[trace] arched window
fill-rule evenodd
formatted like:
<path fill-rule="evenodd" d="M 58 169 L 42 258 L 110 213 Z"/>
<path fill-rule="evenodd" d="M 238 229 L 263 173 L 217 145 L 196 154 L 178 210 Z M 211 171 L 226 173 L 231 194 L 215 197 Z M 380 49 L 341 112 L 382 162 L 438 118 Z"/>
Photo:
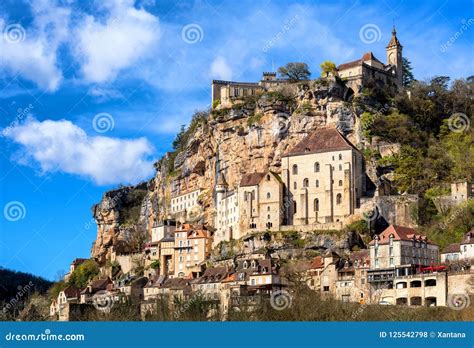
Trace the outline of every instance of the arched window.
<path fill-rule="evenodd" d="M 314 199 L 314 211 L 317 212 L 319 211 L 319 199 L 315 198 L 317 199 Z"/>
<path fill-rule="evenodd" d="M 339 186 L 342 186 L 343 185 L 343 181 L 341 180 L 339 180 L 339 184 L 338 182 Z"/>
<path fill-rule="evenodd" d="M 267 215 L 267 219 L 270 220 L 271 218 L 271 216 L 269 215 Z"/>
<path fill-rule="evenodd" d="M 319 180 L 316 180 L 316 188 L 320 187 L 319 186 Z"/>
<path fill-rule="evenodd" d="M 297 188 L 297 184 L 295 180 L 293 187 L 294 186 L 295 191 Z"/>
<path fill-rule="evenodd" d="M 298 173 L 298 167 L 295 163 L 292 168 L 292 173 L 293 175 L 297 175 Z"/>
<path fill-rule="evenodd" d="M 293 213 L 296 213 L 297 211 L 297 204 L 294 200 L 293 202 Z"/>
<path fill-rule="evenodd" d="M 319 172 L 320 170 L 320 166 L 319 162 L 316 162 L 314 165 L 314 172 Z"/>
<path fill-rule="evenodd" d="M 269 213 L 270 209 L 270 206 L 267 206 L 267 210 Z"/>
<path fill-rule="evenodd" d="M 309 187 L 309 179 L 307 178 L 306 177 L 303 181 L 303 187 Z"/>
<path fill-rule="evenodd" d="M 342 154 L 339 154 L 339 160 L 342 160 Z"/>
<path fill-rule="evenodd" d="M 390 234 L 389 239 L 389 245 L 392 246 L 393 244 L 394 235 L 392 234 Z"/>
<path fill-rule="evenodd" d="M 271 198 L 271 194 L 269 191 L 266 196 L 268 200 L 269 199 Z"/>
<path fill-rule="evenodd" d="M 268 181 L 270 181 L 270 176 L 271 175 L 267 174 L 266 179 Z"/>
<path fill-rule="evenodd" d="M 339 192 L 336 196 L 336 204 L 341 204 L 342 200 L 342 196 Z"/>

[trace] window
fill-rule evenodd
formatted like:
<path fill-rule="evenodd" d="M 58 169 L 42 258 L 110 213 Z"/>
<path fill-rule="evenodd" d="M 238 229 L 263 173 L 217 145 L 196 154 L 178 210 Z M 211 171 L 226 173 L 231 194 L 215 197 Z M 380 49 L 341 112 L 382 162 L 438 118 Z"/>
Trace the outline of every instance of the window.
<path fill-rule="evenodd" d="M 316 162 L 314 165 L 314 172 L 319 172 L 320 170 L 320 166 L 319 162 Z"/>
<path fill-rule="evenodd" d="M 317 212 L 319 211 L 319 199 L 315 198 L 317 199 L 314 199 L 314 205 L 313 203 L 314 207 L 314 211 Z"/>
<path fill-rule="evenodd" d="M 247 261 L 244 261 L 243 266 L 244 269 L 247 269 L 248 268 L 248 264 Z"/>
<path fill-rule="evenodd" d="M 339 171 L 342 171 L 342 166 L 343 165 L 339 164 Z"/>
<path fill-rule="evenodd" d="M 306 178 L 303 180 L 303 187 L 307 188 L 308 186 L 309 188 L 309 180 L 310 179 Z"/>
<path fill-rule="evenodd" d="M 269 215 L 267 215 L 267 219 L 270 220 L 271 218 L 271 216 Z"/>
<path fill-rule="evenodd" d="M 375 259 L 375 268 L 379 268 L 379 260 L 377 259 Z"/>
<path fill-rule="evenodd" d="M 342 154 L 339 154 L 339 160 L 342 160 Z"/>
<path fill-rule="evenodd" d="M 297 211 L 297 204 L 294 200 L 293 202 L 293 213 L 296 213 Z"/>
<path fill-rule="evenodd" d="M 316 180 L 316 188 L 320 187 L 319 186 L 319 180 Z"/>
<path fill-rule="evenodd" d="M 390 234 L 389 239 L 389 245 L 392 246 L 393 246 L 393 242 L 394 236 L 393 234 Z"/>
<path fill-rule="evenodd" d="M 336 204 L 341 204 L 342 200 L 342 196 L 339 192 L 336 196 Z"/>
<path fill-rule="evenodd" d="M 340 187 L 341 186 L 343 185 L 343 181 L 341 180 L 340 179 L 338 183 Z"/>
<path fill-rule="evenodd" d="M 295 163 L 292 168 L 292 173 L 293 175 L 297 175 L 298 173 L 298 167 Z"/>
<path fill-rule="evenodd" d="M 271 198 L 271 194 L 269 191 L 266 196 L 268 200 L 269 199 Z"/>
<path fill-rule="evenodd" d="M 267 210 L 269 213 L 270 209 L 270 206 L 267 206 Z"/>
<path fill-rule="evenodd" d="M 324 292 L 328 292 L 329 290 L 329 286 L 323 286 L 323 290 Z"/>
<path fill-rule="evenodd" d="M 297 184 L 295 181 L 293 186 L 296 191 L 297 188 Z"/>
<path fill-rule="evenodd" d="M 390 267 L 393 267 L 394 265 L 394 259 L 392 258 L 391 257 L 389 263 L 390 261 Z"/>
<path fill-rule="evenodd" d="M 270 181 L 270 176 L 271 175 L 267 174 L 266 179 L 268 181 Z"/>

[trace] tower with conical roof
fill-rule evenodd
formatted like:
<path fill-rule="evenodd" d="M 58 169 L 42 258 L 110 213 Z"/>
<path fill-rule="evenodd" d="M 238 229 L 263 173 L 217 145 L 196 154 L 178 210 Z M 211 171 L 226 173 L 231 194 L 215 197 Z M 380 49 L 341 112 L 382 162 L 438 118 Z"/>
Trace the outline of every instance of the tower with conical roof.
<path fill-rule="evenodd" d="M 396 35 L 395 25 L 392 30 L 392 36 L 386 48 L 387 58 L 387 64 L 394 66 L 394 74 L 396 74 L 395 80 L 398 86 L 401 87 L 403 81 L 402 46 L 399 41 Z"/>

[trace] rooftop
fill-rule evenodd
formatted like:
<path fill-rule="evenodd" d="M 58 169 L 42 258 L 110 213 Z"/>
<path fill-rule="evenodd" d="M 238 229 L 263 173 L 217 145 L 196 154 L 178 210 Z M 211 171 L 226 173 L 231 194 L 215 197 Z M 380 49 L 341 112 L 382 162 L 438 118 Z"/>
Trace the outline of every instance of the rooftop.
<path fill-rule="evenodd" d="M 284 157 L 316 153 L 318 153 L 347 150 L 354 150 L 358 151 L 337 129 L 332 127 L 330 128 L 321 128 L 317 129 L 306 137 L 296 145 L 288 152 L 281 157 Z"/>

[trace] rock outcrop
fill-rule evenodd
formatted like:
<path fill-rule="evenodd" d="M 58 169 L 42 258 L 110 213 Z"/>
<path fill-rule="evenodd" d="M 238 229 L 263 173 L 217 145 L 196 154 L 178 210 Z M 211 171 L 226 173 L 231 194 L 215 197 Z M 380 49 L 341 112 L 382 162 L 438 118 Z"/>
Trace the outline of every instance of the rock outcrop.
<path fill-rule="evenodd" d="M 335 126 L 342 132 L 356 145 L 360 143 L 359 128 L 359 118 L 350 101 L 352 95 L 342 82 L 336 79 L 328 79 L 283 86 L 277 90 L 235 101 L 230 108 L 212 110 L 205 121 L 193 125 L 187 141 L 178 153 L 169 153 L 156 164 L 157 174 L 149 181 L 140 209 L 139 223 L 150 233 L 154 222 L 170 216 L 170 200 L 173 195 L 200 188 L 204 191 L 199 198 L 200 208 L 194 220 L 212 228 L 214 212 L 214 186 L 218 172 L 225 171 L 227 181 L 230 187 L 236 187 L 245 173 L 271 170 L 279 173 L 281 169 L 281 156 L 293 146 L 318 127 Z M 124 200 L 134 188 L 127 187 L 105 193 L 101 202 L 92 209 L 98 225 L 98 234 L 92 250 L 92 256 L 99 260 L 103 261 L 109 258 L 122 233 Z"/>

